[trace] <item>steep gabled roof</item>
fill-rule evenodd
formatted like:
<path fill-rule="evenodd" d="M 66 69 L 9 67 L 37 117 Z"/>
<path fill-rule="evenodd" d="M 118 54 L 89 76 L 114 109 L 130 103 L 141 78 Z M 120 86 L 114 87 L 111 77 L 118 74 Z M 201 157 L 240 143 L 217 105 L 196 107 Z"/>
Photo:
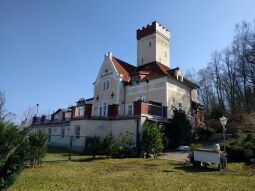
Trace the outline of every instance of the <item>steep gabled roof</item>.
<path fill-rule="evenodd" d="M 178 67 L 171 69 L 168 67 L 156 61 L 149 63 L 136 67 L 121 60 L 115 57 L 112 57 L 112 60 L 115 67 L 117 71 L 122 77 L 124 82 L 130 82 L 132 76 L 140 76 L 140 81 L 144 81 L 148 78 L 150 79 L 157 78 L 169 75 L 176 78 L 176 73 L 178 72 L 179 68 L 180 67 Z M 183 78 L 183 83 L 193 88 L 197 88 L 200 86 L 198 86 L 192 82 L 185 78 Z"/>
<path fill-rule="evenodd" d="M 112 60 L 115 67 L 118 73 L 121 74 L 124 82 L 130 82 L 131 79 L 130 74 L 131 73 L 134 71 L 135 71 L 136 67 L 121 60 L 117 58 L 113 57 L 112 56 Z"/>

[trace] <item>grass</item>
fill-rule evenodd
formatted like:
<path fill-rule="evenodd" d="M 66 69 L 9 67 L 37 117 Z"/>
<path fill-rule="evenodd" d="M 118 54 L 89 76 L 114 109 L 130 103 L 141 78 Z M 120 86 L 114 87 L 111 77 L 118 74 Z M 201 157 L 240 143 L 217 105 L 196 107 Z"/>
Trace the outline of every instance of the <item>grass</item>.
<path fill-rule="evenodd" d="M 157 159 L 109 159 L 102 157 L 97 157 L 95 161 L 89 157 L 75 155 L 72 161 L 46 162 L 37 168 L 33 169 L 28 168 L 23 171 L 13 186 L 8 189 L 9 191 L 20 190 L 87 190 L 105 190 L 109 191 L 116 190 L 167 190 L 196 191 L 203 190 L 207 191 L 214 190 L 234 190 L 238 191 L 245 190 L 255 190 L 255 166 L 247 166 L 242 163 L 230 163 L 228 172 L 220 172 L 214 169 L 210 169 L 194 168 L 189 165 L 185 166 L 180 163 Z M 48 154 L 46 158 L 51 159 L 66 159 L 66 155 L 60 152 L 56 154 L 52 153 Z"/>

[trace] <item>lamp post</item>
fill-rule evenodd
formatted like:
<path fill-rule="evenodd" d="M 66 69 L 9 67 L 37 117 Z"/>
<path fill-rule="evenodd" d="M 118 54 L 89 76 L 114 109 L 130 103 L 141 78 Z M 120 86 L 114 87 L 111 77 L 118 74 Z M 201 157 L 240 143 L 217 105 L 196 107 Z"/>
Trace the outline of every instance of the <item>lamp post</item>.
<path fill-rule="evenodd" d="M 38 103 L 36 104 L 37 108 L 36 114 L 38 117 L 38 112 L 39 104 Z"/>
<path fill-rule="evenodd" d="M 225 134 L 226 130 L 225 126 L 226 126 L 228 120 L 229 119 L 223 116 L 220 118 L 220 122 L 223 127 L 223 132 L 224 146 L 224 154 L 226 154 L 225 141 Z"/>

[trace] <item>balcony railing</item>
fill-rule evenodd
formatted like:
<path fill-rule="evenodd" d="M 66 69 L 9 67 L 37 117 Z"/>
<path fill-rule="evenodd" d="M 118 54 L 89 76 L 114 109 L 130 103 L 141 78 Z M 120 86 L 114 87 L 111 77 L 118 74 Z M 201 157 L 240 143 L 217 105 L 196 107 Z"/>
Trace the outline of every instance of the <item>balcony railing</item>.
<path fill-rule="evenodd" d="M 147 101 L 139 100 L 134 102 L 134 115 L 149 115 L 155 117 L 166 118 L 167 116 L 167 107 L 162 106 L 162 103 L 155 102 L 151 101 Z"/>
<path fill-rule="evenodd" d="M 158 116 L 162 117 L 162 106 L 155 105 L 151 104 L 149 104 L 148 107 L 148 114 L 154 116 Z"/>

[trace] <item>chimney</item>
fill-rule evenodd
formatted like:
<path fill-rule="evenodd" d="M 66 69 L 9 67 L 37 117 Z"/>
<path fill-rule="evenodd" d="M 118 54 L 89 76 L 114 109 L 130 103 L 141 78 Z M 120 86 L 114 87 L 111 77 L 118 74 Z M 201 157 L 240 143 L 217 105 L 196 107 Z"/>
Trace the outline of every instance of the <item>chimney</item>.
<path fill-rule="evenodd" d="M 45 114 L 44 116 L 43 114 L 41 118 L 41 123 L 43 124 L 45 122 L 46 118 Z"/>

